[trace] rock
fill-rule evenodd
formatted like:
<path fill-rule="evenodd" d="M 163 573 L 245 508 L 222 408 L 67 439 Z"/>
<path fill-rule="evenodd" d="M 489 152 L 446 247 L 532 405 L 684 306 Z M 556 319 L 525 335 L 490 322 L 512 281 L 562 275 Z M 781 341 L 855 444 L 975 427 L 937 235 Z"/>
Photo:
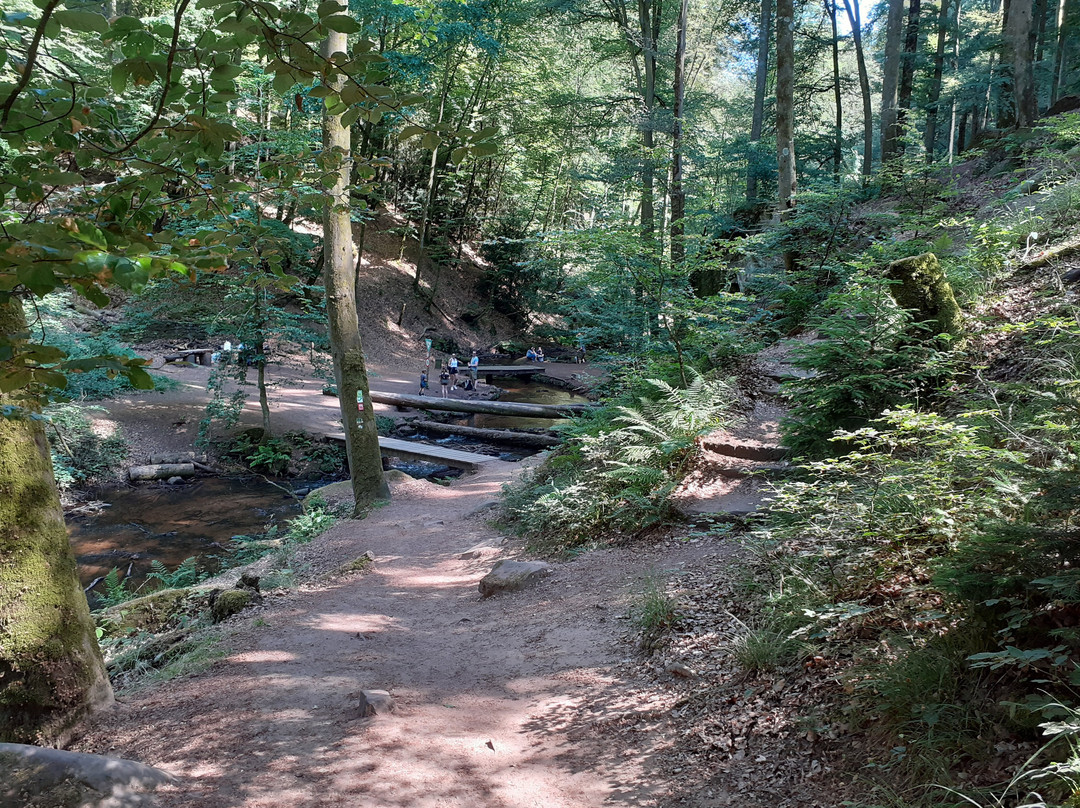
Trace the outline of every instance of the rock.
<path fill-rule="evenodd" d="M 362 572 L 369 568 L 375 561 L 375 555 L 370 551 L 366 551 L 364 554 L 351 561 L 347 562 L 336 569 L 336 574 L 346 574 L 354 572 Z"/>
<path fill-rule="evenodd" d="M 0 743 L 0 805 L 30 808 L 133 808 L 155 804 L 149 793 L 161 785 L 179 783 L 178 779 L 168 772 L 131 760 L 17 744 Z"/>
<path fill-rule="evenodd" d="M 472 560 L 496 553 L 501 552 L 495 544 L 482 542 L 458 554 L 458 558 L 462 560 Z M 492 542 L 496 541 L 493 538 Z"/>
<path fill-rule="evenodd" d="M 220 592 L 214 600 L 211 609 L 212 618 L 215 623 L 221 622 L 238 613 L 251 604 L 255 598 L 255 593 L 248 589 L 233 589 Z"/>
<path fill-rule="evenodd" d="M 394 710 L 395 706 L 392 696 L 386 690 L 365 690 L 361 691 L 359 704 L 361 715 L 365 717 L 388 714 Z"/>
<path fill-rule="evenodd" d="M 899 307 L 913 311 L 913 318 L 916 323 L 928 323 L 931 327 L 931 336 L 944 333 L 956 336 L 961 332 L 962 326 L 961 312 L 949 283 L 936 256 L 932 252 L 895 261 L 886 268 L 885 277 L 898 282 L 891 285 L 891 294 Z"/>
<path fill-rule="evenodd" d="M 182 485 L 185 479 L 179 476 L 174 476 L 169 478 L 166 482 L 169 485 Z"/>
<path fill-rule="evenodd" d="M 670 662 L 665 667 L 665 671 L 677 677 L 689 679 L 696 677 L 697 673 L 684 664 L 677 662 Z"/>
<path fill-rule="evenodd" d="M 410 425 L 402 425 L 396 428 L 397 434 L 403 436 L 410 436 L 415 435 L 417 431 L 416 428 Z"/>
<path fill-rule="evenodd" d="M 247 589 L 252 590 L 257 593 L 260 591 L 260 576 L 252 574 L 248 572 L 242 572 L 235 588 L 242 589 Z"/>
<path fill-rule="evenodd" d="M 132 629 L 142 629 L 153 633 L 162 628 L 179 611 L 182 604 L 191 593 L 192 589 L 183 588 L 179 589 L 164 589 L 103 610 L 97 617 L 97 622 L 106 633 L 110 635 L 125 632 Z"/>
<path fill-rule="evenodd" d="M 392 469 L 384 473 L 384 478 L 388 485 L 389 484 L 406 482 L 416 479 L 404 472 L 398 469 Z"/>
<path fill-rule="evenodd" d="M 474 508 L 467 513 L 463 518 L 467 520 L 477 516 L 485 511 L 496 508 L 500 505 L 500 500 L 489 500 Z"/>
<path fill-rule="evenodd" d="M 494 567 L 479 583 L 479 591 L 483 597 L 488 597 L 502 591 L 513 591 L 522 589 L 550 573 L 550 565 L 545 562 L 535 561 L 523 561 L 501 560 Z"/>

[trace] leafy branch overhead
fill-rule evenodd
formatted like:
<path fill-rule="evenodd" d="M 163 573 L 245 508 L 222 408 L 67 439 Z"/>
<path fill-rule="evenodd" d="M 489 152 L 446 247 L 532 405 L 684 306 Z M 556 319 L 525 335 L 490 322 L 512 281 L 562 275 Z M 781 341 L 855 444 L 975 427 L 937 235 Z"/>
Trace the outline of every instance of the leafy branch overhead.
<path fill-rule="evenodd" d="M 403 126 L 402 137 L 422 136 L 426 143 L 454 143 L 455 160 L 493 155 L 496 128 L 423 127 L 411 122 L 411 111 L 424 97 L 397 93 L 386 84 L 385 60 L 366 38 L 325 59 L 317 47 L 329 30 L 356 34 L 361 27 L 338 2 L 322 2 L 314 15 L 248 0 L 177 0 L 170 13 L 158 17 L 104 16 L 95 7 L 53 0 L 0 15 L 0 141 L 5 145 L 0 166 L 0 305 L 69 288 L 99 307 L 109 305 L 108 286 L 139 292 L 151 277 L 172 276 L 179 282 L 194 282 L 200 273 L 219 271 L 233 260 L 238 237 L 229 218 L 269 187 L 318 197 L 341 161 L 352 155 L 323 153 L 311 139 L 289 152 L 266 156 L 256 182 L 232 170 L 233 148 L 243 136 L 236 114 L 241 82 L 253 75 L 266 76 L 279 96 L 315 100 L 347 126 L 360 120 L 377 122 L 386 117 Z M 64 386 L 64 374 L 100 366 L 125 375 L 139 388 L 151 383 L 139 360 L 113 357 L 65 363 L 63 353 L 39 344 L 32 331 L 0 337 L 0 390 L 44 398 Z M 370 177 L 386 160 L 377 154 L 361 160 L 356 177 Z M 174 225 L 180 218 L 203 220 L 207 225 L 194 236 Z"/>

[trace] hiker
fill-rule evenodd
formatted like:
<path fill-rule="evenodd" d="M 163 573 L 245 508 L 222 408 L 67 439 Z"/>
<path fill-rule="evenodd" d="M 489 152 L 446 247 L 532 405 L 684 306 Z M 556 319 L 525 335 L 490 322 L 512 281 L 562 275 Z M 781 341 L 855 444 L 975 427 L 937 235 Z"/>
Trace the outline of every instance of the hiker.
<path fill-rule="evenodd" d="M 448 396 L 448 387 L 450 383 L 450 375 L 446 366 L 443 366 L 440 373 L 441 397 L 446 399 Z"/>
<path fill-rule="evenodd" d="M 451 355 L 448 365 L 448 370 L 451 378 L 453 391 L 457 389 L 457 379 L 459 363 L 455 353 Z"/>
<path fill-rule="evenodd" d="M 533 347 L 529 347 L 527 351 L 525 357 L 527 361 L 532 362 L 536 361 L 537 356 L 536 351 Z"/>
<path fill-rule="evenodd" d="M 545 362 L 545 357 L 543 351 L 541 347 L 536 347 L 536 360 L 541 363 Z"/>
<path fill-rule="evenodd" d="M 429 385 L 428 378 L 426 370 L 421 372 L 420 377 L 419 395 L 424 396 L 426 391 L 429 389 Z"/>
<path fill-rule="evenodd" d="M 472 385 L 470 386 L 475 389 L 478 379 L 479 357 L 478 352 L 474 350 L 469 362 L 469 368 Z"/>

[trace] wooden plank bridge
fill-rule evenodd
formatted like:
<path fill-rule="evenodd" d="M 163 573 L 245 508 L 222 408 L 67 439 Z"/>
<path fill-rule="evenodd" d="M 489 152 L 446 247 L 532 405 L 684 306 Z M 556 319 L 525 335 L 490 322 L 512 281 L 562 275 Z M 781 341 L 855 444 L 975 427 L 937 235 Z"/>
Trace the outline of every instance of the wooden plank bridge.
<path fill-rule="evenodd" d="M 440 464 L 469 471 L 477 471 L 486 463 L 497 461 L 496 457 L 467 452 L 440 446 L 386 437 L 379 437 L 380 452 L 385 456 L 393 456 L 408 460 Z M 325 436 L 327 440 L 344 443 L 345 439 L 344 433 L 330 433 Z"/>
<path fill-rule="evenodd" d="M 533 418 L 554 419 L 567 418 L 582 414 L 592 408 L 591 404 L 548 405 L 519 402 L 509 402 L 482 400 L 463 400 L 430 396 L 370 391 L 371 400 L 376 403 L 395 405 L 400 409 L 409 408 L 468 413 L 476 413 Z"/>

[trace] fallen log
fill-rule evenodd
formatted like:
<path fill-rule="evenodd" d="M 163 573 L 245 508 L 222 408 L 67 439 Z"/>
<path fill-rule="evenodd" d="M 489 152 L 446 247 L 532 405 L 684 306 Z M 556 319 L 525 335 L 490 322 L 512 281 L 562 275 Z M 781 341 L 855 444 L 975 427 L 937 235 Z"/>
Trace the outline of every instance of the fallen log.
<path fill-rule="evenodd" d="M 191 463 L 180 463 L 178 464 L 159 464 L 143 466 L 134 466 L 128 469 L 128 477 L 131 482 L 165 479 L 173 477 L 191 477 L 195 475 L 195 466 Z"/>
<path fill-rule="evenodd" d="M 439 423 L 434 421 L 426 421 L 414 424 L 417 431 L 430 434 L 463 436 L 485 442 L 498 443 L 540 449 L 552 448 L 561 444 L 561 439 L 553 436 L 510 430 L 488 429 Z"/>
<path fill-rule="evenodd" d="M 479 400 L 461 400 L 428 396 L 371 391 L 370 396 L 373 402 L 392 405 L 402 408 L 411 408 L 454 412 L 473 413 L 548 419 L 568 418 L 586 412 L 592 406 L 579 404 L 555 405 Z"/>

